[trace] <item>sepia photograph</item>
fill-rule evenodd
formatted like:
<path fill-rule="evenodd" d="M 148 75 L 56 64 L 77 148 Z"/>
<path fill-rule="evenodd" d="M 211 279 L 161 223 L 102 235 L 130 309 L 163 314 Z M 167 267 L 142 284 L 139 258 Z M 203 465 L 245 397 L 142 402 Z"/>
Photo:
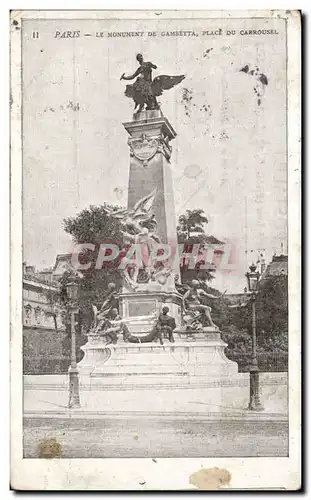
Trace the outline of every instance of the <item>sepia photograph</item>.
<path fill-rule="evenodd" d="M 11 128 L 12 255 L 11 416 L 12 479 L 19 489 L 177 489 L 204 490 L 258 488 L 298 489 L 300 478 L 300 12 L 296 11 L 11 11 Z M 127 479 L 111 459 L 117 459 L 133 468 Z M 243 461 L 250 466 L 248 478 L 243 480 Z M 188 459 L 190 464 L 177 471 L 179 459 Z M 102 475 L 106 462 L 110 464 L 106 480 Z M 183 485 L 176 477 L 183 472 Z"/>

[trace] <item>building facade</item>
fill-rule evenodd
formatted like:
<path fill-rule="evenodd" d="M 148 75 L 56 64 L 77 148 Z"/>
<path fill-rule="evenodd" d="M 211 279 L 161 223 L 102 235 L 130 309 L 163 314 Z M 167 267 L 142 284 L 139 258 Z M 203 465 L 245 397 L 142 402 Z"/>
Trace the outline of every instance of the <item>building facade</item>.
<path fill-rule="evenodd" d="M 65 362 L 63 359 L 63 344 L 66 337 L 65 312 L 55 302 L 53 296 L 59 290 L 46 271 L 46 276 L 42 276 L 41 273 L 36 273 L 35 269 L 31 266 L 24 266 L 23 273 L 23 348 L 24 374 L 50 373 L 55 372 L 55 363 L 56 365 L 56 371 L 62 371 L 64 367 L 62 366 Z"/>

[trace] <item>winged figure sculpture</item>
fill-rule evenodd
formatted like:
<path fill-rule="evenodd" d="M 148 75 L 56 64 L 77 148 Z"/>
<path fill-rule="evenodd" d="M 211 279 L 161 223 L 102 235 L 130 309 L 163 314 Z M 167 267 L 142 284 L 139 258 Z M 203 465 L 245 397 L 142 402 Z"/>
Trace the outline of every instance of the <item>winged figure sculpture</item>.
<path fill-rule="evenodd" d="M 140 268 L 133 260 L 133 264 L 127 266 L 125 270 L 125 283 L 135 290 L 137 287 L 137 281 L 139 277 L 139 272 L 143 271 L 144 277 L 143 279 L 148 281 L 153 277 L 160 279 L 162 281 L 167 279 L 165 273 L 155 274 L 159 269 L 155 270 L 149 266 L 149 257 L 160 242 L 160 238 L 157 234 L 157 223 L 153 209 L 153 205 L 156 197 L 157 189 L 153 189 L 149 194 L 138 200 L 132 209 L 126 209 L 114 210 L 108 209 L 110 216 L 121 220 L 121 229 L 123 236 L 123 241 L 126 245 L 131 244 L 141 245 L 141 249 L 143 264 Z"/>
<path fill-rule="evenodd" d="M 112 210 L 109 214 L 113 217 L 122 220 L 123 230 L 124 237 L 130 233 L 133 237 L 137 234 L 141 232 L 143 226 L 147 227 L 155 231 L 157 227 L 157 223 L 155 219 L 155 215 L 152 211 L 153 204 L 155 199 L 157 190 L 155 189 L 144 197 L 139 200 L 132 209 L 128 210 L 129 209 Z"/>
<path fill-rule="evenodd" d="M 135 72 L 131 75 L 127 76 L 123 73 L 120 79 L 123 80 L 132 80 L 136 78 L 135 84 L 128 85 L 126 86 L 125 95 L 128 97 L 133 99 L 135 103 L 135 111 L 138 107 L 138 112 L 142 111 L 145 105 L 147 111 L 148 110 L 159 109 L 159 105 L 156 98 L 161 95 L 162 95 L 164 90 L 169 90 L 181 82 L 185 77 L 184 75 L 172 76 L 164 75 L 160 75 L 153 79 L 152 78 L 152 70 L 157 68 L 157 66 L 150 62 L 145 62 L 143 58 L 142 54 L 137 54 L 136 58 L 139 63 L 139 66 Z"/>

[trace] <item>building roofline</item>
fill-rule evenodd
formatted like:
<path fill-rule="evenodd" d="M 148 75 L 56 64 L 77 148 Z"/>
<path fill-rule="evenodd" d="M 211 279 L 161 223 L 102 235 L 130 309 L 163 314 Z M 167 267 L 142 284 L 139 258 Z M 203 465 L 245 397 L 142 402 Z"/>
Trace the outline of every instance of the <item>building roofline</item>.
<path fill-rule="evenodd" d="M 64 261 L 66 262 L 70 261 L 71 257 L 72 257 L 72 253 L 67 253 L 65 254 L 58 254 L 56 257 L 55 263 L 52 269 L 52 272 L 56 271 L 57 265 L 60 261 Z"/>
<path fill-rule="evenodd" d="M 23 279 L 23 283 L 33 286 L 42 288 L 43 289 L 51 289 L 56 290 L 58 289 L 58 285 L 55 283 L 49 283 L 42 279 L 41 279 L 27 275 L 25 276 L 24 274 Z"/>

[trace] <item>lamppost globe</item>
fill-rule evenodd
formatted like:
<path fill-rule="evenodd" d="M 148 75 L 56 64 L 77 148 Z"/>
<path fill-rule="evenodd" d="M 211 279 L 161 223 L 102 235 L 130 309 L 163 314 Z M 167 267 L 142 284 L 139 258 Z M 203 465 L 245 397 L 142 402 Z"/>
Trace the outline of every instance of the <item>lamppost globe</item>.
<path fill-rule="evenodd" d="M 78 290 L 79 286 L 77 282 L 73 281 L 71 281 L 67 283 L 66 288 L 67 295 L 70 300 L 77 300 L 78 296 Z"/>
<path fill-rule="evenodd" d="M 257 288 L 257 285 L 259 280 L 260 274 L 257 270 L 257 268 L 255 264 L 254 263 L 248 268 L 250 269 L 246 274 L 247 281 L 248 285 L 248 288 L 250 292 L 255 292 Z"/>

